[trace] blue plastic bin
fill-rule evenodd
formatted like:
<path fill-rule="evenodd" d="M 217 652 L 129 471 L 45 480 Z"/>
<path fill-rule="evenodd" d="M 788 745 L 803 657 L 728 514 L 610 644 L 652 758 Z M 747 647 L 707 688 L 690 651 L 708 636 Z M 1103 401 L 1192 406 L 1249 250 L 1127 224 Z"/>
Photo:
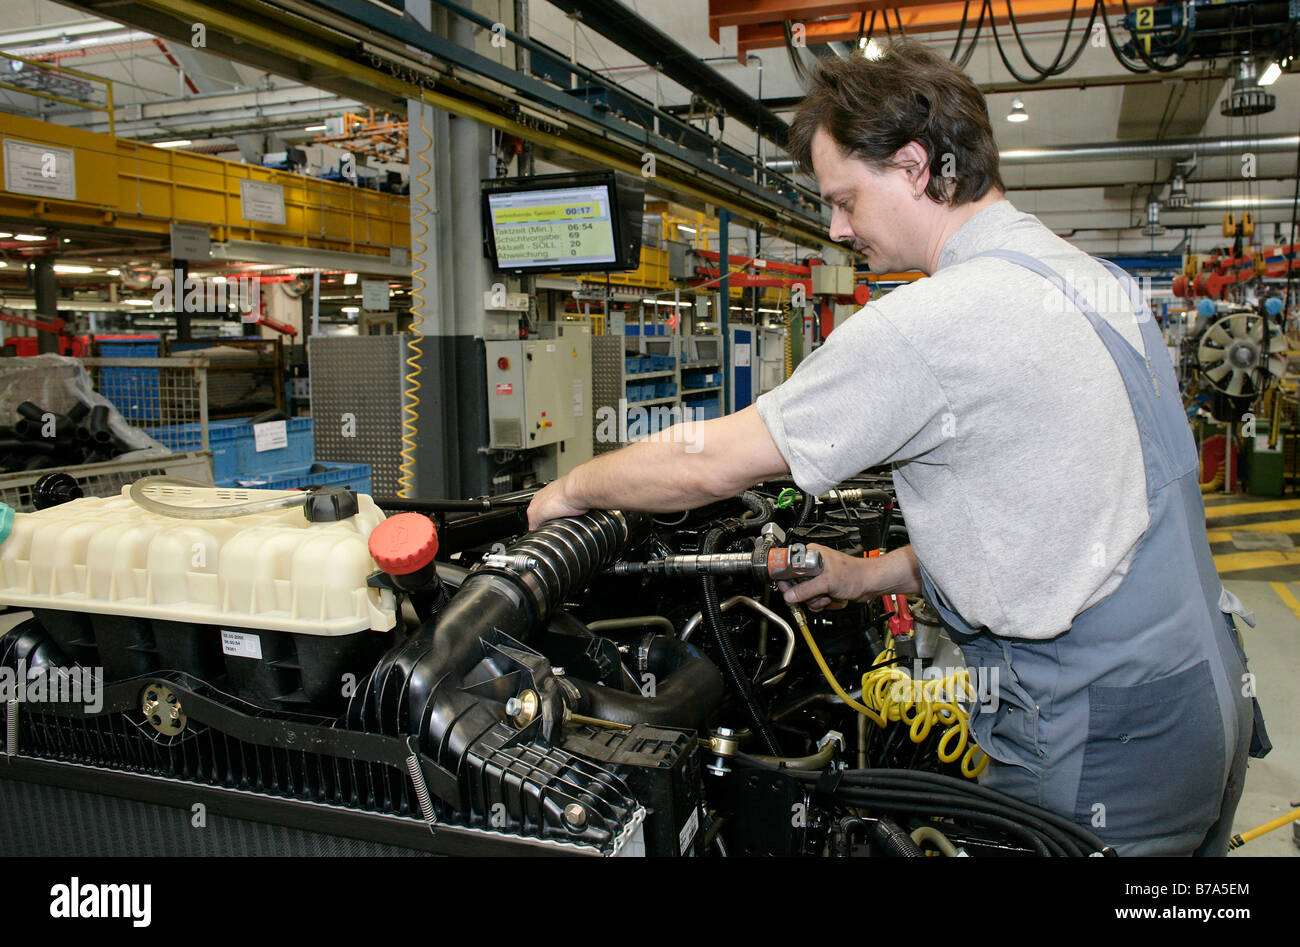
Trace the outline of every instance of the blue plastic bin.
<path fill-rule="evenodd" d="M 160 414 L 159 397 L 160 384 L 158 368 L 103 367 L 99 370 L 98 385 L 99 393 L 113 403 L 121 415 L 128 420 L 146 422 L 158 419 Z M 108 339 L 98 338 L 100 356 L 107 358 L 158 358 L 160 341 L 156 335 Z"/>
<path fill-rule="evenodd" d="M 371 466 L 366 464 L 348 464 L 324 462 L 316 462 L 328 466 L 328 470 L 316 473 L 311 472 L 312 463 L 253 474 L 242 474 L 236 477 L 225 479 L 217 478 L 217 485 L 229 487 L 243 486 L 251 488 L 281 490 L 299 488 L 315 485 L 324 486 L 347 486 L 358 493 L 371 494 Z"/>
<path fill-rule="evenodd" d="M 314 451 L 313 418 L 293 418 L 286 421 L 287 447 L 257 452 L 253 427 L 246 418 L 211 421 L 209 425 L 209 444 L 213 455 L 214 479 L 218 483 L 238 477 L 312 463 Z M 199 424 L 191 423 L 147 429 L 150 435 L 177 452 L 199 449 Z"/>

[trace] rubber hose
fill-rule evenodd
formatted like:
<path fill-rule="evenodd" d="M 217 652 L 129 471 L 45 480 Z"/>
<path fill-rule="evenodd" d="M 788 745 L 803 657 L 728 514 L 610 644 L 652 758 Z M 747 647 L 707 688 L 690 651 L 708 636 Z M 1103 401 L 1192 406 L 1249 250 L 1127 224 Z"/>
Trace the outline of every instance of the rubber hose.
<path fill-rule="evenodd" d="M 654 675 L 655 687 L 651 696 L 630 693 L 590 683 L 571 676 L 567 680 L 579 690 L 582 699 L 578 712 L 603 720 L 631 725 L 647 723 L 697 730 L 702 728 L 709 714 L 719 706 L 724 696 L 722 675 L 712 661 L 688 643 L 657 635 L 650 646 L 645 669 Z"/>
<path fill-rule="evenodd" d="M 815 496 L 811 493 L 805 492 L 802 506 L 799 517 L 796 523 L 796 529 L 804 527 L 807 523 L 811 516 L 816 500 Z"/>
<path fill-rule="evenodd" d="M 733 644 L 722 623 L 720 605 L 715 576 L 703 575 L 701 581 L 704 603 L 704 618 L 721 658 L 723 670 L 729 684 L 740 697 L 746 708 L 756 731 L 770 755 L 781 756 L 781 752 L 749 681 L 741 666 Z M 715 528 L 707 534 L 701 548 L 701 554 L 710 555 L 716 552 L 727 533 L 723 528 Z M 748 523 L 758 523 L 756 519 Z"/>
<path fill-rule="evenodd" d="M 899 825 L 890 820 L 882 818 L 868 824 L 868 834 L 887 856 L 916 858 L 925 857 L 922 850 Z"/>

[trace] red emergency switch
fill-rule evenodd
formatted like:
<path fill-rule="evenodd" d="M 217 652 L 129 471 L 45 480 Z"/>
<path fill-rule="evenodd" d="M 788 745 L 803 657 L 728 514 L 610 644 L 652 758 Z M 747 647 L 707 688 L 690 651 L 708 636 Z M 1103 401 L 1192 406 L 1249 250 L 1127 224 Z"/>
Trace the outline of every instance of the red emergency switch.
<path fill-rule="evenodd" d="M 505 371 L 510 368 L 510 362 L 508 357 L 502 356 L 497 359 L 497 365 L 500 370 Z"/>

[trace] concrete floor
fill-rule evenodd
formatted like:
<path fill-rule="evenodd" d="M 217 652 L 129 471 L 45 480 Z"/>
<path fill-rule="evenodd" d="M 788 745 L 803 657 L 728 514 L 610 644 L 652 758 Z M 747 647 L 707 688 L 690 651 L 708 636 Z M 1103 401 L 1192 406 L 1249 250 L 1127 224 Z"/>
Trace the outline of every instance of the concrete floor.
<path fill-rule="evenodd" d="M 1258 695 L 1274 750 L 1264 760 L 1250 760 L 1243 796 L 1234 821 L 1234 832 L 1242 833 L 1300 806 L 1300 703 L 1296 683 L 1300 678 L 1300 606 L 1283 601 L 1288 596 L 1300 600 L 1300 574 L 1295 582 L 1274 582 L 1234 579 L 1225 574 L 1223 583 L 1255 613 L 1256 628 L 1244 628 L 1242 633 L 1251 671 L 1256 677 Z M 1293 827 L 1283 827 L 1261 837 L 1232 852 L 1229 857 L 1270 856 L 1300 856 L 1300 849 L 1293 841 Z"/>

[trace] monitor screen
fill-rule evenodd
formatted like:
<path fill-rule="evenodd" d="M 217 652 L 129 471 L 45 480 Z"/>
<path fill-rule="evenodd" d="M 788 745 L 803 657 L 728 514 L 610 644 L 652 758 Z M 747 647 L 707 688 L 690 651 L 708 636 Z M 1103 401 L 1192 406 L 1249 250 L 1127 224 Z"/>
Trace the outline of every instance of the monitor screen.
<path fill-rule="evenodd" d="M 527 179 L 484 182 L 484 220 L 489 253 L 497 269 L 508 272 L 550 272 L 568 270 L 614 270 L 635 268 L 639 261 L 642 193 L 620 187 L 612 173 L 602 172 L 592 174 L 543 176 Z"/>

